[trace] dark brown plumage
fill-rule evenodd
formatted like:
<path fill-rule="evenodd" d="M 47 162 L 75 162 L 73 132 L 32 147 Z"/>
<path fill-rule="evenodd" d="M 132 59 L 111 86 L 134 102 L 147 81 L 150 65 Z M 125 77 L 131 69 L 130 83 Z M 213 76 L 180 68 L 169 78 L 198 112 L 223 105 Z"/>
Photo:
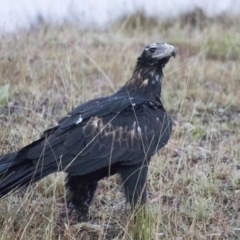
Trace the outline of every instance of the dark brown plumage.
<path fill-rule="evenodd" d="M 52 173 L 59 171 L 64 171 L 68 174 L 66 186 L 68 190 L 67 200 L 74 205 L 79 215 L 79 221 L 86 221 L 88 217 L 88 209 L 99 180 L 110 175 L 118 173 L 121 175 L 127 200 L 134 208 L 138 203 L 143 204 L 146 200 L 146 192 L 145 185 L 149 161 L 154 154 L 167 143 L 171 133 L 172 125 L 171 119 L 167 114 L 160 99 L 161 89 L 162 70 L 171 56 L 176 56 L 174 47 L 165 43 L 154 43 L 147 46 L 139 58 L 132 76 L 124 86 L 114 94 L 109 96 L 91 100 L 75 108 L 59 121 L 58 125 L 45 131 L 40 139 L 14 153 L 7 154 L 0 157 L 0 198 L 13 190 L 27 186 L 31 183 L 35 182 Z"/>

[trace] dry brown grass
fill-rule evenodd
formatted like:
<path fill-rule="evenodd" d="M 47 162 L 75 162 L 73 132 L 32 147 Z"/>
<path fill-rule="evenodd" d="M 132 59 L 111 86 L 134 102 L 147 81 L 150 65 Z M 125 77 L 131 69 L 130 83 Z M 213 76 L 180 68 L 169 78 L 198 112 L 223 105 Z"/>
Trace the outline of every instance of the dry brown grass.
<path fill-rule="evenodd" d="M 101 181 L 91 208 L 93 219 L 92 225 L 74 226 L 75 216 L 67 216 L 64 195 L 64 174 L 53 174 L 29 189 L 25 192 L 2 199 L 0 203 L 0 240 L 25 239 L 120 239 L 239 239 L 240 231 L 240 107 L 239 103 L 240 95 L 239 87 L 240 79 L 240 47 L 239 20 L 223 17 L 208 19 L 201 15 L 188 15 L 170 22 L 163 22 L 137 14 L 122 20 L 104 30 L 82 30 L 75 26 L 66 25 L 59 27 L 48 26 L 42 23 L 30 31 L 19 31 L 14 34 L 3 34 L 0 45 L 0 87 L 9 84 L 8 97 L 2 94 L 0 116 L 0 153 L 14 151 L 36 139 L 43 130 L 55 124 L 57 120 L 74 107 L 92 98 L 109 94 L 124 84 L 131 75 L 136 59 L 146 44 L 157 41 L 164 41 L 176 46 L 178 53 L 176 60 L 172 59 L 165 69 L 162 99 L 168 111 L 175 120 L 174 132 L 168 145 L 152 161 L 148 178 L 148 200 L 146 217 L 139 215 L 135 224 L 126 213 L 123 194 L 120 190 L 118 177 L 112 177 Z"/>

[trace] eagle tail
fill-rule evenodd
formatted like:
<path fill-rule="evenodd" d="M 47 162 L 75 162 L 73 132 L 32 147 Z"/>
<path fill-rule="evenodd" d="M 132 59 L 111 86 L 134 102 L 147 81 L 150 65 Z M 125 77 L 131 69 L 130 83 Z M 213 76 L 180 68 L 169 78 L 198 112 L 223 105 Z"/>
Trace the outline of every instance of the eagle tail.
<path fill-rule="evenodd" d="M 42 167 L 34 165 L 32 161 L 26 158 L 24 159 L 17 153 L 11 153 L 4 155 L 0 156 L 0 198 L 4 197 L 5 196 L 12 191 L 16 191 L 18 189 L 24 188 L 37 181 L 54 172 L 54 170 L 48 167 Z"/>

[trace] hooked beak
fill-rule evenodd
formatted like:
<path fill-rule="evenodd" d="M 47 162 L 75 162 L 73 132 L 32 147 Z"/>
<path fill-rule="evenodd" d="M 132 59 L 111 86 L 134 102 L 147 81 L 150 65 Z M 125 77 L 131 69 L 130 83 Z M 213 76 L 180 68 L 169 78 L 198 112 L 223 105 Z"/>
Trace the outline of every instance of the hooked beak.
<path fill-rule="evenodd" d="M 158 60 L 165 59 L 163 58 L 168 58 L 168 59 L 173 56 L 175 59 L 176 54 L 176 50 L 175 50 L 174 46 L 170 45 L 166 43 L 165 43 L 161 45 L 156 49 L 156 50 L 153 57 L 157 59 Z"/>

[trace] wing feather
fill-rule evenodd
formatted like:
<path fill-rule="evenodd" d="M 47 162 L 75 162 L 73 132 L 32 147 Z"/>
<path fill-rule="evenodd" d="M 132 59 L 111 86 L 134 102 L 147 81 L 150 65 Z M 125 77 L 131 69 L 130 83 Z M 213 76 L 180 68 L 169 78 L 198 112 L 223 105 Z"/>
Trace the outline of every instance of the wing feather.
<path fill-rule="evenodd" d="M 59 121 L 59 125 L 51 129 L 46 131 L 47 135 L 41 139 L 36 144 L 32 144 L 27 153 L 28 158 L 32 160 L 35 164 L 48 165 L 60 169 L 65 170 L 73 175 L 81 175 L 92 172 L 118 162 L 124 165 L 133 165 L 138 164 L 150 157 L 155 153 L 158 144 L 162 147 L 168 140 L 171 130 L 171 123 L 167 126 L 163 120 L 163 114 L 170 123 L 170 119 L 162 109 L 158 108 L 154 109 L 146 106 L 146 99 L 136 98 L 131 98 L 124 96 L 112 96 L 90 101 L 80 106 L 69 112 L 67 116 Z M 164 133 L 157 132 L 154 130 L 161 128 L 169 130 Z"/>

